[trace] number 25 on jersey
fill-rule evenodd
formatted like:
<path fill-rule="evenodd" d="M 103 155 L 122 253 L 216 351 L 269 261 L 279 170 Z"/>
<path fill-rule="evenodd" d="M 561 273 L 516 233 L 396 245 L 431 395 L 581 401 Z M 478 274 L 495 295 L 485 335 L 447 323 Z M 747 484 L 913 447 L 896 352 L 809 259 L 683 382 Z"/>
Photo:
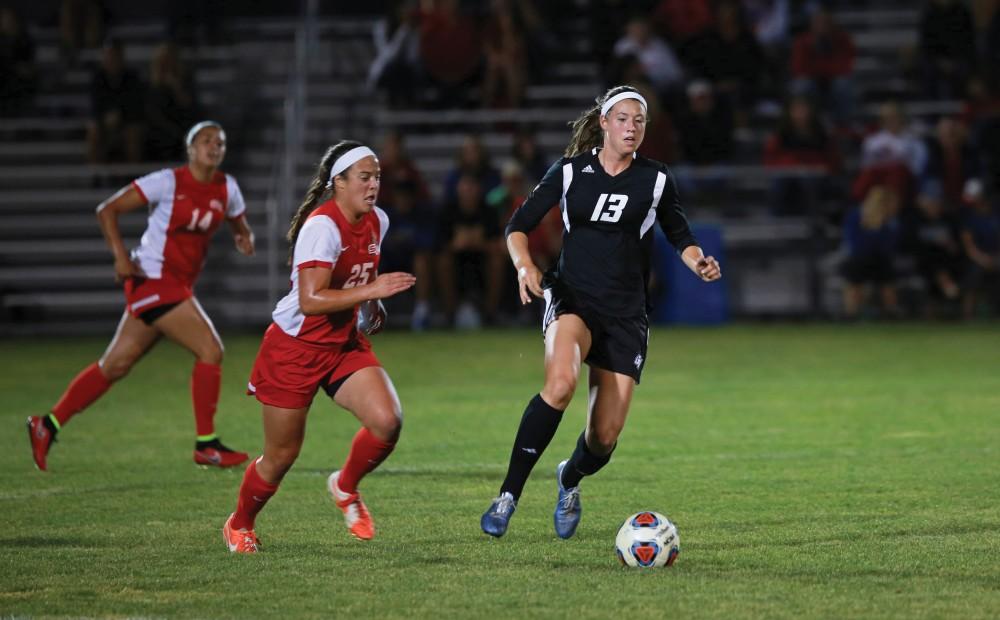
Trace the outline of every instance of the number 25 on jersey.
<path fill-rule="evenodd" d="M 627 203 L 628 199 L 628 195 L 602 193 L 599 197 L 591 217 L 591 221 L 599 221 L 613 223 L 618 222 Z"/>
<path fill-rule="evenodd" d="M 351 274 L 342 288 L 347 289 L 362 285 L 368 282 L 370 272 L 375 263 L 372 262 L 366 262 L 362 264 L 354 264 L 351 268 Z"/>

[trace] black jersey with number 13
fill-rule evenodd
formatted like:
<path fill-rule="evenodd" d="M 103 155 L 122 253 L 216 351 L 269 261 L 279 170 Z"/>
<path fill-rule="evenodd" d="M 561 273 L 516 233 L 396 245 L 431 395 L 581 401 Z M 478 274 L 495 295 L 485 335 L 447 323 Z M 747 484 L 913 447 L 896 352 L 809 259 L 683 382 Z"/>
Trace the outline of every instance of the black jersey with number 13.
<path fill-rule="evenodd" d="M 570 158 L 564 157 L 555 163 L 511 218 L 505 233 L 528 232 L 536 227 L 550 209 L 558 202 L 563 222 L 563 245 L 558 264 L 552 274 L 560 284 L 568 288 L 577 300 L 604 314 L 622 316 L 642 316 L 646 310 L 646 281 L 652 252 L 653 224 L 659 222 L 668 240 L 679 253 L 689 246 L 697 244 L 680 203 L 674 178 L 666 165 L 636 154 L 629 168 L 613 177 L 605 172 L 597 156 L 598 148 Z"/>

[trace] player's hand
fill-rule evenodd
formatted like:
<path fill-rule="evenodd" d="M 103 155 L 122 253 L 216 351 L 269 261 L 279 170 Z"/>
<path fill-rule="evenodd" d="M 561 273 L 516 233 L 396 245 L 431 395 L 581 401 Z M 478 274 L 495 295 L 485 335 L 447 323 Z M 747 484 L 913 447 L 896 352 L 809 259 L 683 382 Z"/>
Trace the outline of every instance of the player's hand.
<path fill-rule="evenodd" d="M 373 294 L 372 299 L 382 299 L 387 298 L 411 288 L 415 283 L 416 279 L 414 275 L 403 272 L 393 272 L 379 275 L 371 285 Z"/>
<path fill-rule="evenodd" d="M 698 260 L 696 264 L 696 273 L 703 281 L 708 282 L 714 281 L 721 278 L 721 269 L 717 261 L 711 256 L 706 256 Z"/>
<path fill-rule="evenodd" d="M 530 293 L 539 298 L 543 297 L 543 292 L 541 286 L 542 275 L 539 269 L 533 265 L 521 267 L 518 271 L 518 278 L 519 294 L 521 302 L 525 305 L 531 303 L 531 298 Z"/>
<path fill-rule="evenodd" d="M 237 232 L 234 236 L 234 240 L 236 248 L 241 254 L 248 256 L 253 256 L 255 253 L 255 236 L 251 231 L 248 236 Z"/>
<path fill-rule="evenodd" d="M 131 277 L 144 275 L 138 267 L 131 259 L 131 258 L 127 256 L 116 260 L 114 264 L 115 276 L 115 282 L 120 284 Z"/>

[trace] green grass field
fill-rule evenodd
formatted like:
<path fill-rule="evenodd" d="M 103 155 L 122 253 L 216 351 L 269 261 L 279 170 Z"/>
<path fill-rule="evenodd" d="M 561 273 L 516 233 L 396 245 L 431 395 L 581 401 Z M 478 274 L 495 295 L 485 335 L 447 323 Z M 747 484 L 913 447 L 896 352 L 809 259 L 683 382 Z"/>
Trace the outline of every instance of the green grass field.
<path fill-rule="evenodd" d="M 353 541 L 324 491 L 325 476 L 341 464 L 357 422 L 321 397 L 314 405 L 302 456 L 256 524 L 265 550 L 256 556 L 232 557 L 221 542 L 220 527 L 234 505 L 242 471 L 198 470 L 191 461 L 193 425 L 188 396 L 189 355 L 164 343 L 98 403 L 66 426 L 43 474 L 33 468 L 23 423 L 26 416 L 49 408 L 72 375 L 102 352 L 104 339 L 0 342 L 3 432 L 0 436 L 0 616 L 342 617 L 538 617 L 997 618 L 1000 614 L 1000 334 L 996 325 L 765 326 L 656 330 L 652 335 L 647 369 L 612 464 L 583 485 L 584 518 L 575 539 L 560 541 L 553 532 L 554 466 L 568 456 L 584 421 L 586 391 L 581 389 L 525 491 L 506 538 L 493 540 L 479 532 L 479 517 L 501 482 L 513 434 L 525 403 L 541 387 L 541 340 L 534 331 L 379 336 L 374 343 L 404 402 L 405 430 L 395 454 L 361 486 L 379 529 L 374 542 Z M 679 526 L 683 548 L 675 567 L 653 571 L 623 570 L 612 552 L 614 535 L 624 517 L 642 508 L 666 512 Z M 229 335 L 218 426 L 226 442 L 258 453 L 262 443 L 258 404 L 242 394 L 259 337 Z"/>

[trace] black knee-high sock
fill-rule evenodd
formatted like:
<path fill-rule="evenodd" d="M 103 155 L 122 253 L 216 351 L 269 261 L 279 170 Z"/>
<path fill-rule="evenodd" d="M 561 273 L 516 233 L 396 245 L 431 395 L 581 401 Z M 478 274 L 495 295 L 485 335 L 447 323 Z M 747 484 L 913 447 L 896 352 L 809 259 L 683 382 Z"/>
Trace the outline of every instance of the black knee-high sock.
<path fill-rule="evenodd" d="M 527 405 L 515 438 L 506 477 L 500 489 L 501 494 L 509 491 L 517 500 L 531 471 L 555 434 L 562 417 L 563 412 L 552 407 L 543 400 L 540 395 L 536 395 Z"/>
<path fill-rule="evenodd" d="M 580 434 L 575 450 L 563 470 L 561 482 L 566 489 L 578 486 L 583 477 L 592 475 L 601 469 L 610 461 L 614 448 L 607 455 L 599 456 L 590 451 L 585 439 L 586 431 Z"/>

